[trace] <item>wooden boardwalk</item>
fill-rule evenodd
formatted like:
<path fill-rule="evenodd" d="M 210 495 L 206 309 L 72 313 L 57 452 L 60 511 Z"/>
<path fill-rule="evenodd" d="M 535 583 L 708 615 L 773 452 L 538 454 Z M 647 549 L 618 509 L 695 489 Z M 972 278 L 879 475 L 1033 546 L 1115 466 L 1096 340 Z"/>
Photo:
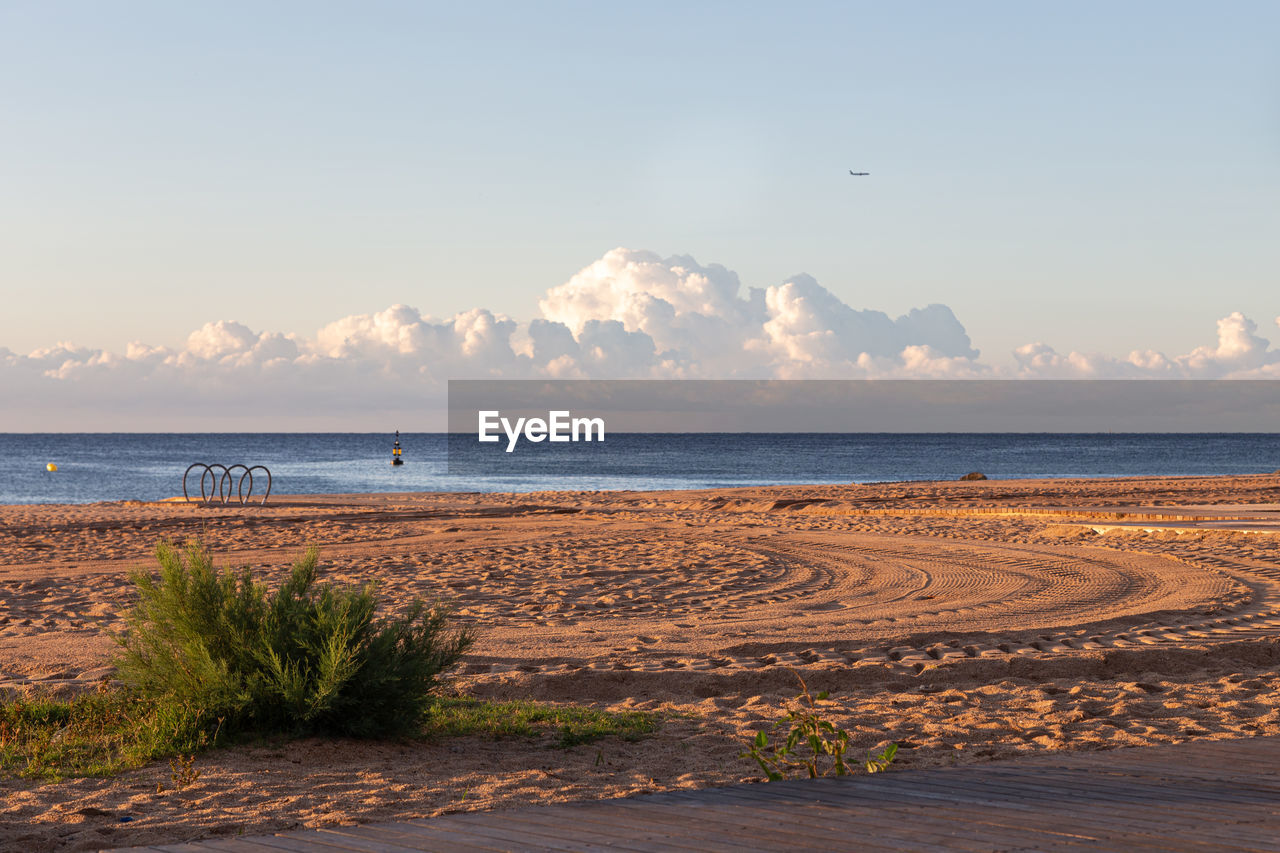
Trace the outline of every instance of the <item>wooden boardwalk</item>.
<path fill-rule="evenodd" d="M 1280 851 L 1280 737 L 1256 738 L 1017 759 L 982 765 L 666 793 L 632 798 L 448 815 L 425 820 L 287 832 L 271 836 L 228 838 L 128 849 L 132 853 L 282 853 L 541 850 L 714 851 L 733 853 L 758 850 L 1001 851 Z"/>

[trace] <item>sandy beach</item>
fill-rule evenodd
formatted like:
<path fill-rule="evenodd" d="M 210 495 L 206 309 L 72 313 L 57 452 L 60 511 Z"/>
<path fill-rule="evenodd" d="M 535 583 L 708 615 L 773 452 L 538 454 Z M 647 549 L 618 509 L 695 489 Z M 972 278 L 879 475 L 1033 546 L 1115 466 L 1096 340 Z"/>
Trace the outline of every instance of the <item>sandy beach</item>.
<path fill-rule="evenodd" d="M 831 719 L 855 733 L 859 752 L 894 740 L 900 767 L 979 762 L 1025 754 L 1280 733 L 1280 475 L 1250 477 L 956 482 L 639 492 L 274 496 L 266 507 L 206 507 L 175 502 L 0 507 L 0 690 L 90 690 L 111 673 L 109 633 L 131 602 L 130 570 L 150 567 L 156 542 L 202 536 L 225 563 L 279 577 L 305 545 L 320 545 L 325 580 L 354 584 L 376 579 L 391 609 L 418 597 L 447 599 L 481 634 L 450 687 L 464 694 L 655 711 L 665 718 L 660 733 L 639 742 L 608 740 L 561 750 L 544 741 L 451 739 L 433 743 L 312 740 L 220 749 L 197 757 L 200 779 L 182 792 L 155 793 L 171 772 L 165 763 L 115 776 L 48 783 L 0 780 L 0 848 L 79 850 L 368 821 L 733 783 L 760 778 L 740 753 L 751 734 L 777 720 L 801 673 L 813 689 L 832 693 Z"/>

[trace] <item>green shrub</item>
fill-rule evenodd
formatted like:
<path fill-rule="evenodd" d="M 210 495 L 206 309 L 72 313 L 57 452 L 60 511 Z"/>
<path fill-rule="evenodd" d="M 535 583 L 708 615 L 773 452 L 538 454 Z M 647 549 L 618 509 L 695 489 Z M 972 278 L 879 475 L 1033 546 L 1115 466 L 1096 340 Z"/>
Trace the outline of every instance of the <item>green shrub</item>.
<path fill-rule="evenodd" d="M 181 549 L 167 542 L 158 545 L 159 577 L 140 571 L 133 575 L 140 599 L 127 618 L 127 631 L 119 637 L 118 680 L 144 697 L 162 698 L 178 707 L 197 709 L 208 725 L 216 721 L 226 730 L 375 737 L 417 731 L 440 676 L 455 664 L 475 640 L 470 628 L 450 628 L 447 610 L 415 600 L 402 617 L 374 618 L 378 600 L 373 583 L 358 589 L 316 584 L 318 550 L 312 547 L 294 563 L 290 577 L 273 594 L 248 571 L 216 570 L 204 544 L 194 541 Z"/>

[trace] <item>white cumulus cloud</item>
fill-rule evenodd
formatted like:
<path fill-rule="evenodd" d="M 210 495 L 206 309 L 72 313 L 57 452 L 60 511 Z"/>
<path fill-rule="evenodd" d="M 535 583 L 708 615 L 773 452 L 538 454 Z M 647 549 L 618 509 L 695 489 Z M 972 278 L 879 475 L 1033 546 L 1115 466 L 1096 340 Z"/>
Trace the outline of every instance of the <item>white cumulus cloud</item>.
<path fill-rule="evenodd" d="M 621 334 L 647 336 L 654 350 L 647 375 L 718 378 L 800 376 L 832 378 L 876 374 L 904 367 L 908 347 L 926 347 L 942 357 L 964 361 L 963 370 L 970 373 L 978 355 L 962 326 L 945 305 L 931 305 L 894 319 L 879 311 L 851 308 L 810 276 L 800 274 L 780 284 L 743 291 L 736 274 L 718 265 L 702 266 L 686 255 L 663 259 L 654 253 L 620 248 L 609 252 L 560 286 L 551 289 L 539 304 L 545 320 L 565 326 L 579 341 L 584 334 L 598 338 L 601 328 L 589 332 L 590 323 L 614 323 L 615 344 L 631 351 L 633 372 L 640 372 L 641 343 L 620 338 Z M 597 358 L 597 368 L 613 360 Z"/>
<path fill-rule="evenodd" d="M 1063 355 L 1041 342 L 1025 345 L 1014 350 L 1019 376 L 1030 378 L 1160 378 L 1207 379 L 1280 378 L 1280 350 L 1273 349 L 1268 340 L 1257 335 L 1257 324 L 1239 312 L 1234 312 L 1217 322 L 1217 344 L 1197 347 L 1187 354 L 1171 356 L 1149 349 L 1132 351 L 1125 360 L 1105 355 L 1073 352 Z"/>
<path fill-rule="evenodd" d="M 177 349 L 134 342 L 122 354 L 61 343 L 23 355 L 0 347 L 0 393 L 5 401 L 0 429 L 154 429 L 369 428 L 396 411 L 415 418 L 442 405 L 445 379 L 491 378 L 1205 378 L 1280 377 L 1280 355 L 1250 319 L 1237 312 L 1218 320 L 1217 341 L 1178 356 L 1142 348 L 1124 358 L 1056 349 L 1040 341 L 1017 348 L 1012 371 L 987 366 L 949 306 L 933 303 L 894 318 L 878 310 L 852 307 L 807 274 L 763 287 L 744 288 L 735 273 L 718 264 L 701 265 L 693 258 L 620 248 L 608 252 L 539 300 L 540 316 L 523 322 L 481 307 L 436 319 L 404 304 L 334 320 L 310 336 L 254 330 L 236 321 L 213 320 L 193 331 Z"/>

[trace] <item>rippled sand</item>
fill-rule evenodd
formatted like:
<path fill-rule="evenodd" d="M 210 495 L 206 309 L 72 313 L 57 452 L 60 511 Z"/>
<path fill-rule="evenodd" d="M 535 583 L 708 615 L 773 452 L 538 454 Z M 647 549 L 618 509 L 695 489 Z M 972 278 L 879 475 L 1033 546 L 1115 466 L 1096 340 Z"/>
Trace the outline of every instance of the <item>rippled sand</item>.
<path fill-rule="evenodd" d="M 739 754 L 749 733 L 775 720 L 801 672 L 813 688 L 832 691 L 831 717 L 856 733 L 860 749 L 896 740 L 902 766 L 973 762 L 1030 751 L 1079 749 L 1280 732 L 1280 534 L 1280 477 L 890 484 L 652 493 L 544 493 L 532 495 L 400 495 L 281 498 L 265 508 L 208 508 L 172 503 L 0 508 L 0 688 L 77 690 L 110 673 L 107 635 L 130 600 L 129 569 L 148 566 L 156 539 L 202 535 L 227 561 L 279 577 L 303 545 L 320 544 L 328 580 L 379 582 L 391 608 L 418 596 L 447 598 L 483 632 L 455 686 L 474 695 L 654 710 L 670 715 L 661 735 L 639 743 L 606 742 L 562 750 L 524 741 L 385 744 L 314 742 L 218 751 L 201 757 L 199 782 L 181 794 L 154 794 L 170 773 L 167 764 L 108 779 L 41 785 L 5 780 L 0 843 L 33 849 L 87 849 L 345 821 L 363 821 L 743 781 L 756 775 Z"/>

